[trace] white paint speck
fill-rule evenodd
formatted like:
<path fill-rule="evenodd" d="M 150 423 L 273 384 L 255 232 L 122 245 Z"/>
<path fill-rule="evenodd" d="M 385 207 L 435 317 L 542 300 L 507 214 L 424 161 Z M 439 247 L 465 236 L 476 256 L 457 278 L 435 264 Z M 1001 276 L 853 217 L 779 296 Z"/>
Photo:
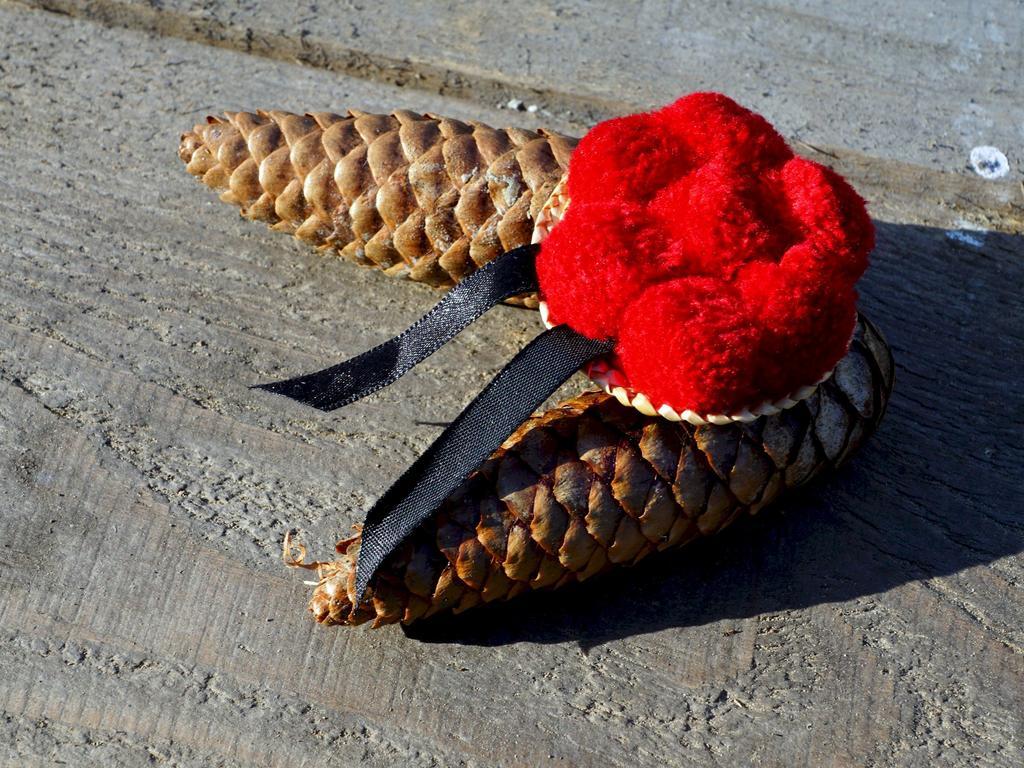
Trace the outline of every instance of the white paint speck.
<path fill-rule="evenodd" d="M 945 233 L 947 238 L 956 242 L 976 248 L 981 248 L 984 244 L 984 233 L 978 233 L 962 230 L 949 230 Z"/>
<path fill-rule="evenodd" d="M 982 248 L 984 245 L 988 230 L 980 228 L 965 220 L 961 219 L 955 222 L 956 228 L 945 231 L 945 234 L 947 238 L 957 243 L 975 248 Z"/>
<path fill-rule="evenodd" d="M 526 111 L 530 113 L 536 113 L 540 107 L 536 104 L 531 104 L 526 107 Z"/>
<path fill-rule="evenodd" d="M 1005 154 L 997 148 L 992 146 L 977 146 L 970 151 L 970 163 L 974 170 L 985 179 L 999 179 L 1009 174 L 1009 165 Z"/>

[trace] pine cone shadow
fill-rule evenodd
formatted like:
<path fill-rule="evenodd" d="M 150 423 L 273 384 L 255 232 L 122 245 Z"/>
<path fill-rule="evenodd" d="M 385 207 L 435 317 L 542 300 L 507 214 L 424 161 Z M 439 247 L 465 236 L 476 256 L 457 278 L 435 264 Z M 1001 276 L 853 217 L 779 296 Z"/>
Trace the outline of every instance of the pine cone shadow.
<path fill-rule="evenodd" d="M 1024 376 L 1024 327 L 1018 290 L 1024 282 L 1024 237 L 877 222 L 878 240 L 874 263 L 862 285 L 862 307 L 888 338 L 896 355 L 897 384 L 884 422 L 859 455 L 837 474 L 787 498 L 783 504 L 696 546 L 656 557 L 634 569 L 615 572 L 575 587 L 526 597 L 412 625 L 405 632 L 418 640 L 491 646 L 519 642 L 549 643 L 575 641 L 587 649 L 618 638 L 680 627 L 704 625 L 878 594 L 916 580 L 948 575 L 1024 551 L 1024 518 L 1019 503 L 1024 457 L 1020 436 L 1024 415 L 1018 384 Z"/>

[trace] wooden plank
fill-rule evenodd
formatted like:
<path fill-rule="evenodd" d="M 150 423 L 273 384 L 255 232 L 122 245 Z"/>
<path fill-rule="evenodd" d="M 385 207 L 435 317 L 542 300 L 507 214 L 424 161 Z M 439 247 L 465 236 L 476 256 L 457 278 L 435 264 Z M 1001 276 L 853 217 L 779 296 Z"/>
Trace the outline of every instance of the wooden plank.
<path fill-rule="evenodd" d="M 1024 15 L 1014 0 L 942 4 L 875 0 L 840 5 L 816 2 L 733 0 L 727 4 L 682 2 L 596 3 L 583 1 L 495 3 L 484 0 L 432 0 L 413 4 L 393 2 L 278 3 L 271 0 L 201 4 L 186 0 L 167 0 L 158 4 L 129 0 L 32 0 L 33 4 L 120 25 L 203 42 L 356 76 L 431 90 L 493 106 L 517 98 L 540 108 L 539 118 L 562 121 L 580 131 L 599 119 L 662 104 L 693 90 L 721 90 L 769 117 L 786 135 L 818 145 L 837 147 L 932 168 L 967 173 L 970 148 L 991 143 L 1010 153 L 1020 148 L 1024 118 Z"/>
<path fill-rule="evenodd" d="M 166 36 L 162 37 L 0 5 L 1 76 L 0 305 L 0 751 L 2 758 L 27 764 L 119 765 L 156 764 L 346 765 L 1017 765 L 1024 745 L 1024 530 L 1020 518 L 1020 422 L 1022 242 L 1014 183 L 989 183 L 857 151 L 830 158 L 854 179 L 878 218 L 879 246 L 862 291 L 864 307 L 894 342 L 900 377 L 887 421 L 864 453 L 837 477 L 702 549 L 654 562 L 627 579 L 487 611 L 407 637 L 399 631 L 330 631 L 312 626 L 302 609 L 307 588 L 277 560 L 282 530 L 296 524 L 309 544 L 331 542 L 438 431 L 430 422 L 450 417 L 537 328 L 533 314 L 501 308 L 406 381 L 334 417 L 318 417 L 247 390 L 248 383 L 342 356 L 394 332 L 435 301 L 433 292 L 317 256 L 236 216 L 184 174 L 175 155 L 177 133 L 210 110 L 271 104 L 290 109 L 405 106 L 497 121 L 537 117 Z M 569 80 L 581 104 L 594 96 Z"/>

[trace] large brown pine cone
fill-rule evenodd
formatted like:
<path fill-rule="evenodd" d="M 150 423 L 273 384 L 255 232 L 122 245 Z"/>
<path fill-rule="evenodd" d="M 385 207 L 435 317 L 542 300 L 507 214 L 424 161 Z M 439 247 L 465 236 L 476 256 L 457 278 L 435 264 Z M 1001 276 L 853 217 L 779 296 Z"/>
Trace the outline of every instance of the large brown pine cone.
<path fill-rule="evenodd" d="M 309 605 L 317 620 L 326 624 L 406 623 L 450 609 L 458 612 L 478 604 L 510 598 L 532 589 L 553 588 L 585 579 L 617 566 L 632 565 L 651 553 L 677 547 L 720 530 L 743 514 L 754 514 L 784 493 L 844 461 L 879 424 L 892 388 L 894 371 L 891 353 L 877 330 L 861 317 L 850 351 L 812 397 L 785 411 L 745 424 L 695 426 L 646 416 L 602 393 L 585 393 L 526 422 L 443 507 L 381 566 L 361 601 L 353 594 L 359 536 L 338 543 L 338 560 L 319 564 L 321 578 Z"/>
<path fill-rule="evenodd" d="M 349 110 L 345 116 L 328 113 L 300 115 L 277 111 L 226 113 L 225 119 L 213 117 L 182 135 L 179 153 L 189 172 L 222 193 L 223 200 L 239 205 L 247 218 L 263 220 L 312 244 L 336 250 L 352 261 L 439 287 L 449 287 L 502 252 L 529 242 L 537 215 L 566 169 L 577 140 L 543 130 L 495 129 L 480 123 L 398 111 L 386 116 Z M 535 296 L 522 301 L 536 307 Z"/>

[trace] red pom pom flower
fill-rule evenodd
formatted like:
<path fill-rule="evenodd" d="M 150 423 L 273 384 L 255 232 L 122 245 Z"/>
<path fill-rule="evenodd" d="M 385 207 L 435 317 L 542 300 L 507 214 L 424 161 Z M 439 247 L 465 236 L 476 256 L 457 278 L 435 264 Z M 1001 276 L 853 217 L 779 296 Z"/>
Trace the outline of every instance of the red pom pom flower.
<path fill-rule="evenodd" d="M 599 124 L 581 140 L 571 159 L 565 188 L 554 195 L 537 231 L 544 236 L 536 265 L 548 324 L 564 323 L 590 339 L 615 339 L 614 355 L 590 366 L 590 375 L 639 408 L 696 423 L 748 420 L 807 395 L 846 353 L 855 323 L 856 282 L 866 268 L 875 235 L 863 201 L 839 175 L 818 164 L 795 156 L 771 124 L 721 94 L 697 92 L 657 111 L 615 119 Z"/>

